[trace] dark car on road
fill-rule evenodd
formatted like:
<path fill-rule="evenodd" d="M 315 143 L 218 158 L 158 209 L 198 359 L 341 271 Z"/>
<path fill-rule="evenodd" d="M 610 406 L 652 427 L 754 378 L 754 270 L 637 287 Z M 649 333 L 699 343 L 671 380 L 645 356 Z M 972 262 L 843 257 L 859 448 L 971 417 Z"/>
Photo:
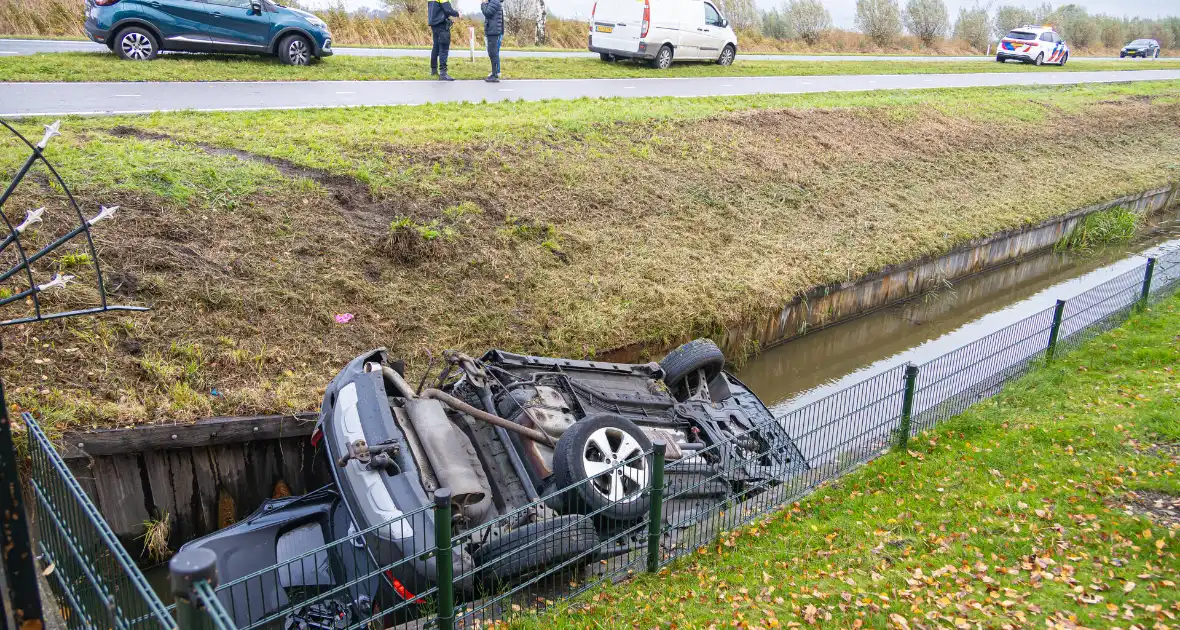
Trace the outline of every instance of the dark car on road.
<path fill-rule="evenodd" d="M 1137 39 L 1123 47 L 1120 52 L 1120 58 L 1131 57 L 1156 58 L 1160 57 L 1160 46 L 1157 40 L 1151 39 Z"/>
<path fill-rule="evenodd" d="M 161 51 L 206 52 L 276 55 L 284 63 L 291 65 L 308 65 L 314 59 L 332 55 L 331 34 L 327 25 L 313 14 L 265 0 L 86 0 L 85 32 L 94 41 L 104 44 L 124 60 L 145 61 L 155 59 Z"/>

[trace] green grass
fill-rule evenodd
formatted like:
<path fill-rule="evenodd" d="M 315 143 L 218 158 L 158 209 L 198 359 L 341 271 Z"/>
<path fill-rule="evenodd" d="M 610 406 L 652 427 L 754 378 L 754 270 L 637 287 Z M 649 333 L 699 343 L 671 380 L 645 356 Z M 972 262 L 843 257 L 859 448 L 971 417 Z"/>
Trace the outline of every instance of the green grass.
<path fill-rule="evenodd" d="M 0 58 L 0 81 L 257 81 L 328 80 L 404 80 L 429 78 L 429 62 L 427 58 L 337 56 L 324 59 L 309 67 L 295 68 L 283 65 L 275 58 L 223 55 L 167 55 L 147 64 L 126 62 L 106 53 L 41 53 Z M 1064 69 L 1051 66 L 1035 67 L 1016 63 L 885 61 L 810 62 L 789 60 L 741 61 L 728 68 L 708 63 L 682 63 L 664 71 L 655 71 L 643 65 L 627 62 L 610 64 L 590 59 L 504 58 L 502 75 L 509 79 L 543 79 L 772 76 L 1022 72 L 1170 69 L 1180 68 L 1180 61 L 1159 61 L 1146 64 L 1123 61 L 1072 61 Z M 462 54 L 451 54 L 451 74 L 460 79 L 482 79 L 490 68 L 486 56 L 477 53 L 475 63 Z"/>
<path fill-rule="evenodd" d="M 911 441 L 908 452 L 893 452 L 754 525 L 722 534 L 720 540 L 659 572 L 588 593 L 557 614 L 520 617 L 511 626 L 522 628 L 667 628 L 746 627 L 916 628 L 1173 627 L 1180 600 L 1180 522 L 1150 513 L 1156 499 L 1180 499 L 1180 298 L 1175 297 L 1005 389 L 1003 393 Z"/>
<path fill-rule="evenodd" d="M 1106 246 L 1131 241 L 1144 219 L 1130 209 L 1119 206 L 1104 211 L 1090 214 L 1060 243 L 1059 248 L 1087 251 Z"/>
<path fill-rule="evenodd" d="M 1180 180 L 1180 81 L 1078 86 L 676 99 L 630 99 L 211 114 L 186 113 L 68 119 L 47 152 L 89 212 L 101 204 L 122 206 L 117 220 L 94 230 L 112 302 L 151 305 L 149 314 L 80 319 L 37 329 L 35 342 L 23 330 L 1 329 L 3 375 L 10 400 L 64 425 L 106 426 L 220 415 L 298 411 L 316 408 L 324 385 L 349 358 L 384 345 L 419 374 L 426 364 L 424 348 L 480 353 L 490 347 L 558 356 L 589 356 L 632 344 L 660 344 L 759 319 L 805 290 L 940 252 L 970 239 L 1034 223 L 1093 203 Z M 1032 136 L 1058 159 L 1054 169 L 1027 169 L 1023 161 L 1001 159 Z M 81 305 L 88 299 L 86 265 L 75 265 L 70 289 L 45 296 L 47 306 Z M 60 196 L 49 186 L 27 185 L 10 200 L 13 208 L 60 207 Z M 47 240 L 65 219 L 49 215 L 27 238 Z M 21 151 L 0 144 L 0 164 L 20 163 Z M 35 136 L 45 120 L 25 120 L 19 127 Z M 335 314 L 354 314 L 349 324 L 336 324 Z"/>

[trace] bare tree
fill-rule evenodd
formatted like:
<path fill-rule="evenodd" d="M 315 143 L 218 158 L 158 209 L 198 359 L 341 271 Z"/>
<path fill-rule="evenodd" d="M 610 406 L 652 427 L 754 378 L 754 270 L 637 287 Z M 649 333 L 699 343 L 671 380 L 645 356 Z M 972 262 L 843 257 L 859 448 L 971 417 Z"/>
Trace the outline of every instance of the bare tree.
<path fill-rule="evenodd" d="M 730 22 L 735 29 L 750 31 L 759 29 L 761 20 L 757 9 L 753 0 L 726 0 L 724 3 L 724 15 Z"/>
<path fill-rule="evenodd" d="M 405 13 L 412 16 L 420 13 L 425 8 L 423 0 L 381 0 L 381 4 L 391 13 Z"/>
<path fill-rule="evenodd" d="M 997 8 L 994 20 L 995 32 L 999 33 L 1001 36 L 1020 26 L 1037 23 L 1036 15 L 1030 10 L 1020 6 L 1012 5 L 1004 5 Z"/>
<path fill-rule="evenodd" d="M 823 4 L 821 0 L 790 0 L 784 5 L 783 12 L 784 16 L 791 29 L 802 39 L 810 45 L 816 44 L 826 32 L 832 28 L 832 20 L 830 14 Z"/>
<path fill-rule="evenodd" d="M 537 19 L 537 0 L 503 0 L 504 24 L 506 32 L 512 34 L 519 41 L 527 41 L 535 38 Z"/>
<path fill-rule="evenodd" d="M 901 13 L 897 0 L 857 0 L 856 17 L 856 26 L 875 43 L 880 46 L 885 46 L 895 40 L 902 30 Z"/>
<path fill-rule="evenodd" d="M 537 45 L 541 45 L 547 42 L 547 8 L 544 0 L 536 0 L 534 43 Z"/>
<path fill-rule="evenodd" d="M 944 37 L 948 29 L 948 16 L 946 4 L 941 0 L 909 0 L 902 18 L 910 33 L 920 38 L 923 43 L 928 46 L 933 44 L 935 40 Z"/>
<path fill-rule="evenodd" d="M 992 24 L 986 8 L 978 5 L 971 8 L 961 7 L 954 28 L 954 37 L 966 41 L 969 45 L 978 50 L 983 50 L 987 48 L 991 40 L 992 32 Z"/>

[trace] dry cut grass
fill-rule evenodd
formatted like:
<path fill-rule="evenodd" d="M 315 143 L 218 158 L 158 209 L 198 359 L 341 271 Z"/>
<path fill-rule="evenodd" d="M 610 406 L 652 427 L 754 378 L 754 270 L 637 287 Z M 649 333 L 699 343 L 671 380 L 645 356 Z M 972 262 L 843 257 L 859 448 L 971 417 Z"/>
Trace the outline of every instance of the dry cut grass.
<path fill-rule="evenodd" d="M 117 223 L 96 231 L 113 301 L 152 305 L 150 314 L 95 318 L 3 331 L 3 377 L 14 401 L 53 420 L 88 426 L 191 419 L 206 415 L 315 409 L 322 387 L 347 359 L 374 346 L 386 346 L 421 371 L 426 349 L 454 347 L 475 353 L 494 346 L 535 353 L 587 356 L 625 345 L 708 333 L 776 308 L 802 290 L 947 249 L 967 239 L 1040 220 L 1095 201 L 1160 185 L 1178 177 L 1180 86 L 1172 84 L 846 96 L 760 97 L 664 102 L 641 100 L 196 115 L 74 120 L 51 152 L 87 204 L 118 203 L 124 213 Z M 1032 169 L 1008 155 L 1032 138 L 1054 157 L 1052 167 Z M 51 186 L 22 187 L 13 209 L 57 203 Z M 855 109 L 814 107 L 825 102 L 877 104 Z M 20 155 L 0 153 L 5 169 Z M 53 301 L 86 297 L 65 292 Z"/>

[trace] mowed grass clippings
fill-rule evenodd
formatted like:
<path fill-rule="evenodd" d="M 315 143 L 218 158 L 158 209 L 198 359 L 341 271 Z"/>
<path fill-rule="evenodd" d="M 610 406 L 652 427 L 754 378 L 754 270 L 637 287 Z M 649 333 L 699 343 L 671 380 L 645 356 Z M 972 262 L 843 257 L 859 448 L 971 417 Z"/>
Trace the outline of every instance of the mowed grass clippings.
<path fill-rule="evenodd" d="M 5 329 L 4 377 L 12 400 L 54 421 L 91 426 L 315 409 L 324 385 L 350 357 L 383 345 L 420 375 L 428 349 L 458 348 L 474 354 L 493 347 L 550 355 L 589 356 L 612 348 L 710 333 L 778 308 L 801 291 L 948 249 L 966 240 L 1045 219 L 1097 201 L 1158 186 L 1180 177 L 1180 82 L 1077 87 L 964 90 L 846 95 L 597 101 L 72 119 L 48 151 L 86 205 L 121 204 L 119 220 L 95 230 L 112 301 L 153 306 L 149 314 L 111 316 Z M 22 186 L 11 210 L 59 203 L 52 186 Z M 1035 145 L 1052 157 L 1037 169 L 1021 158 Z M 87 297 L 79 287 L 47 297 L 51 302 Z M 24 153 L 7 147 L 2 164 L 18 164 Z M 427 243 L 411 247 L 404 238 L 411 230 Z"/>
<path fill-rule="evenodd" d="M 429 80 L 429 60 L 424 57 L 368 57 L 341 55 L 320 60 L 308 67 L 284 66 L 277 58 L 240 55 L 165 55 L 151 62 L 124 62 L 111 53 L 46 53 L 0 57 L 0 82 L 88 81 L 300 81 L 325 80 Z M 1180 69 L 1180 60 L 1075 60 L 1063 67 L 977 61 L 922 62 L 918 61 L 853 61 L 823 62 L 790 60 L 739 60 L 728 68 L 711 63 L 680 63 L 660 72 L 641 64 L 630 62 L 605 63 L 597 59 L 575 58 L 507 58 L 502 59 L 504 79 L 648 78 L 900 74 L 1022 73 L 1028 72 Z M 478 52 L 473 63 L 465 53 L 451 52 L 449 72 L 458 79 L 484 79 L 490 68 L 486 54 Z"/>
<path fill-rule="evenodd" d="M 907 450 L 890 453 L 756 524 L 730 532 L 658 573 L 587 593 L 559 614 L 522 617 L 509 625 L 520 628 L 786 628 L 1175 628 L 1180 614 L 1180 341 L 1180 297 L 1174 297 L 1007 388 L 1002 394 L 911 440 Z"/>

